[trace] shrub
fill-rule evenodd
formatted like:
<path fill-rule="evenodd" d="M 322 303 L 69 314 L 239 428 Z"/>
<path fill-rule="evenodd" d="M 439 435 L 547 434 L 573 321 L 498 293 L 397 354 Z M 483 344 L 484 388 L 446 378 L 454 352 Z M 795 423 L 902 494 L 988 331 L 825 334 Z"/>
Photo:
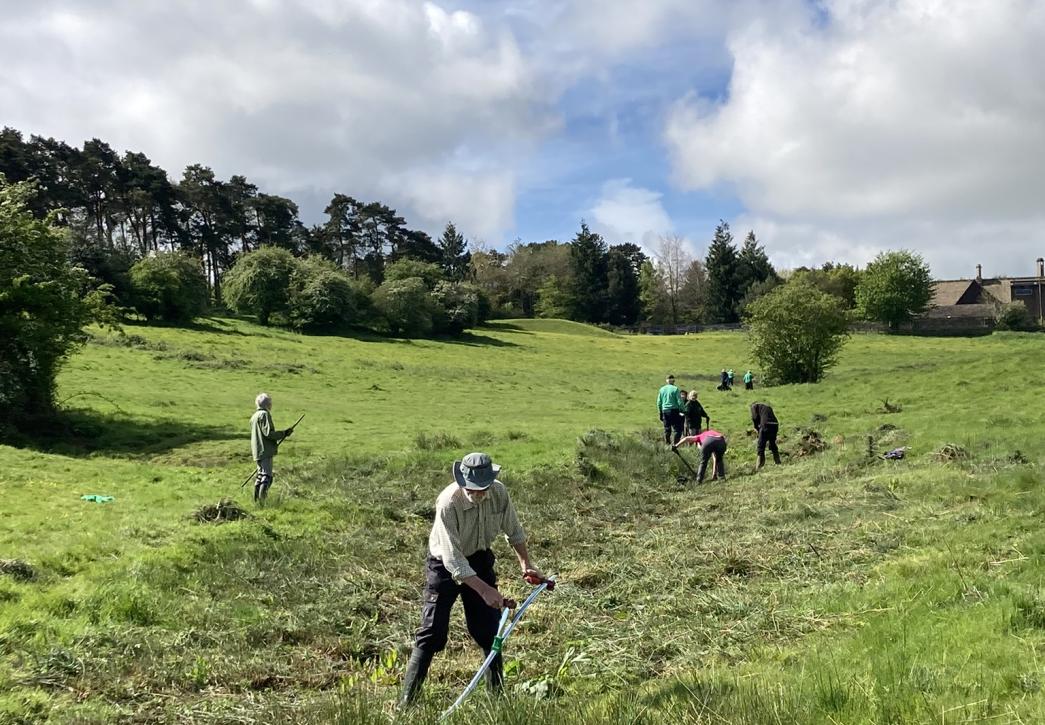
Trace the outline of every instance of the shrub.
<path fill-rule="evenodd" d="M 135 261 L 134 255 L 126 251 L 104 247 L 82 238 L 73 238 L 70 242 L 71 246 L 69 256 L 73 265 L 84 268 L 98 285 L 106 284 L 110 286 L 115 302 L 122 307 L 133 307 L 133 294 L 130 276 L 130 271 Z"/>
<path fill-rule="evenodd" d="M 841 300 L 800 281 L 786 284 L 771 291 L 748 306 L 747 323 L 754 356 L 762 366 L 766 381 L 776 383 L 798 383 L 819 382 L 826 370 L 833 365 L 848 335 L 848 322 Z"/>
<path fill-rule="evenodd" d="M 414 278 L 420 278 L 429 290 L 434 289 L 438 283 L 445 280 L 444 272 L 440 265 L 407 258 L 399 260 L 387 266 L 384 273 L 384 282 L 399 281 Z"/>
<path fill-rule="evenodd" d="M 358 322 L 365 305 L 365 294 L 353 284 L 352 280 L 333 263 L 319 258 L 309 258 L 300 262 L 292 274 L 290 284 L 289 316 L 291 324 L 298 329 L 316 330 L 331 329 L 346 324 Z"/>
<path fill-rule="evenodd" d="M 131 303 L 136 310 L 150 320 L 161 320 L 174 323 L 188 322 L 201 314 L 206 309 L 208 297 L 208 286 L 199 261 L 183 253 L 166 253 L 141 259 L 130 269 Z"/>
<path fill-rule="evenodd" d="M 373 305 L 390 332 L 404 335 L 408 337 L 421 337 L 430 333 L 433 327 L 433 301 L 427 287 L 422 279 L 414 277 L 401 280 L 386 281 L 375 290 L 372 299 Z"/>
<path fill-rule="evenodd" d="M 1029 331 L 1037 328 L 1027 308 L 1023 303 L 1018 302 L 1006 305 L 998 317 L 995 329 L 1006 331 Z"/>
<path fill-rule="evenodd" d="M 87 338 L 82 328 L 89 322 L 103 320 L 112 311 L 107 307 L 108 288 L 92 289 L 93 281 L 84 269 L 70 265 L 65 235 L 49 222 L 35 219 L 27 206 L 34 187 L 26 183 L 8 185 L 0 174 L 0 410 L 4 411 L 3 419 L 12 420 L 19 414 L 47 412 L 52 408 L 56 374 L 63 359 Z M 0 436 L 5 421 L 0 419 Z"/>
<path fill-rule="evenodd" d="M 466 329 L 477 326 L 479 319 L 479 292 L 475 286 L 467 283 L 444 282 L 437 283 L 431 295 L 433 300 L 433 326 L 437 332 L 452 334 L 460 334 Z"/>
<path fill-rule="evenodd" d="M 299 262 L 286 250 L 269 246 L 265 246 L 241 256 L 224 279 L 224 289 L 225 301 L 239 313 L 256 315 L 260 324 L 267 325 L 274 314 L 284 313 L 288 310 L 290 298 L 290 280 Z"/>

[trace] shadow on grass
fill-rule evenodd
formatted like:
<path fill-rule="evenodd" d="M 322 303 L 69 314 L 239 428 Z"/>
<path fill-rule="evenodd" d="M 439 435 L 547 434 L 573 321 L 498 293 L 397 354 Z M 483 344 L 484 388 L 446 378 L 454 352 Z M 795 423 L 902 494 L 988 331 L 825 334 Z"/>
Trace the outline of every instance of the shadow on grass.
<path fill-rule="evenodd" d="M 482 325 L 485 329 L 528 335 L 533 335 L 534 332 L 518 325 L 513 323 L 492 320 Z"/>
<path fill-rule="evenodd" d="M 65 409 L 46 416 L 39 416 L 19 422 L 18 426 L 4 443 L 16 447 L 69 456 L 86 456 L 98 453 L 112 456 L 141 457 L 151 456 L 202 441 L 243 439 L 243 431 L 213 426 L 200 425 L 171 419 L 151 419 L 136 417 L 121 413 L 105 413 L 82 409 Z"/>
<path fill-rule="evenodd" d="M 234 328 L 224 319 L 216 317 L 210 318 L 200 318 L 188 323 L 165 323 L 157 321 L 150 322 L 142 319 L 132 318 L 125 319 L 121 324 L 126 327 L 142 327 L 168 329 L 182 329 L 192 331 L 234 336 L 249 336 L 250 334 Z"/>

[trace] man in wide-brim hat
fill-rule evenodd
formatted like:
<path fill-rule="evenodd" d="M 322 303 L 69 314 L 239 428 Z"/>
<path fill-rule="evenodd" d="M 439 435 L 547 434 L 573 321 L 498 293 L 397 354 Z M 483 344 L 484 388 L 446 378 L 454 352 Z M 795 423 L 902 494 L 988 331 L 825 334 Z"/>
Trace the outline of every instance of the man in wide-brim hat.
<path fill-rule="evenodd" d="M 458 597 L 462 599 L 468 632 L 487 655 L 496 636 L 502 607 L 516 606 L 498 591 L 494 555 L 490 547 L 497 535 L 503 534 L 516 553 L 524 579 L 532 585 L 545 581 L 545 575 L 531 564 L 526 545 L 526 537 L 506 488 L 497 478 L 500 469 L 487 454 L 476 452 L 452 464 L 454 482 L 447 486 L 437 498 L 434 522 L 430 534 L 421 622 L 405 675 L 401 703 L 408 704 L 419 694 L 434 655 L 446 646 L 451 610 Z M 499 654 L 486 674 L 487 687 L 492 691 L 500 691 L 503 675 L 502 662 Z"/>

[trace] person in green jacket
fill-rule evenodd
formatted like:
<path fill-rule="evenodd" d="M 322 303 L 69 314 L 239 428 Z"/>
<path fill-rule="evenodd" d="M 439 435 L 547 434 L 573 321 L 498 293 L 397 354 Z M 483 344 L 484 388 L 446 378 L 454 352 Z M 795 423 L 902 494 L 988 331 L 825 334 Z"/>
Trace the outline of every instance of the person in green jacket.
<path fill-rule="evenodd" d="M 677 444 L 682 436 L 684 420 L 685 402 L 682 397 L 679 388 L 674 385 L 674 375 L 667 375 L 666 384 L 659 389 L 657 400 L 658 413 L 664 428 L 664 440 L 667 445 Z"/>
<path fill-rule="evenodd" d="M 256 399 L 256 410 L 251 419 L 251 445 L 252 455 L 257 465 L 257 471 L 254 490 L 254 499 L 257 504 L 263 502 L 267 496 L 267 492 L 273 481 L 273 459 L 281 442 L 292 434 L 291 428 L 284 431 L 276 430 L 271 414 L 272 398 L 266 393 L 260 393 Z"/>
<path fill-rule="evenodd" d="M 754 377 L 752 371 L 747 370 L 743 376 L 743 380 L 746 390 L 752 390 Z"/>

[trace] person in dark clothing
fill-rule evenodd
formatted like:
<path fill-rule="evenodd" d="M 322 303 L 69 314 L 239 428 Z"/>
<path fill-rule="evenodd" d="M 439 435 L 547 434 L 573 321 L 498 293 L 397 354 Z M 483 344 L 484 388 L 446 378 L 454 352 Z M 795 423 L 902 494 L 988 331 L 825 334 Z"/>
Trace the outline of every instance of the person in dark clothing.
<path fill-rule="evenodd" d="M 779 465 L 781 461 L 777 445 L 777 435 L 779 424 L 772 407 L 766 403 L 757 402 L 752 404 L 750 409 L 752 422 L 758 434 L 757 451 L 757 463 L 756 470 L 762 468 L 765 463 L 765 451 L 767 446 L 772 454 L 774 463 Z"/>
<path fill-rule="evenodd" d="M 698 400 L 698 395 L 696 391 L 690 391 L 688 395 L 688 400 L 686 405 L 685 416 L 686 430 L 685 435 L 689 436 L 698 434 L 701 429 L 701 418 L 706 419 L 708 427 L 710 427 L 710 419 L 702 405 Z"/>
<path fill-rule="evenodd" d="M 721 377 L 720 384 L 717 389 L 721 391 L 726 391 L 730 389 L 730 385 L 729 380 L 728 373 L 724 368 L 721 372 Z"/>
<path fill-rule="evenodd" d="M 724 480 L 726 476 L 726 469 L 724 463 L 724 455 L 727 449 L 727 443 L 723 434 L 710 428 L 702 433 L 681 439 L 673 448 L 686 444 L 694 444 L 698 446 L 701 452 L 701 460 L 697 472 L 697 482 L 702 484 L 709 461 L 714 457 L 712 480 L 719 478 Z"/>

